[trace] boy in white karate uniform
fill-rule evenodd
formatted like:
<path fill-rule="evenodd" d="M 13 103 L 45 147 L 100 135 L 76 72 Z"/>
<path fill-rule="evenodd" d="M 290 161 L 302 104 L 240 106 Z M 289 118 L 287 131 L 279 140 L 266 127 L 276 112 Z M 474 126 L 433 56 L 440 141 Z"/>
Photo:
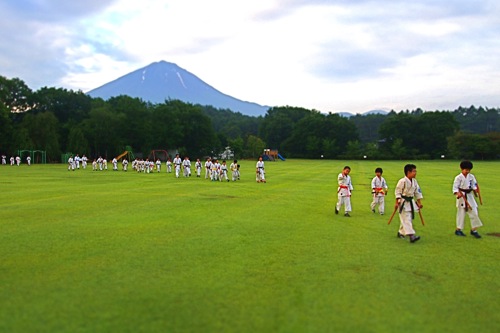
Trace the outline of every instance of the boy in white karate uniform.
<path fill-rule="evenodd" d="M 371 183 L 373 199 L 370 207 L 373 213 L 375 213 L 375 209 L 378 204 L 379 215 L 383 215 L 385 211 L 385 196 L 387 192 L 388 188 L 387 184 L 385 180 L 382 176 L 383 170 L 379 167 L 375 169 L 376 176 L 373 178 Z"/>
<path fill-rule="evenodd" d="M 338 214 L 342 206 L 344 206 L 344 217 L 350 217 L 350 213 L 352 210 L 350 198 L 352 194 L 353 188 L 351 178 L 349 175 L 351 169 L 349 166 L 345 166 L 342 171 L 338 176 L 338 190 L 337 188 L 338 200 L 335 209 L 335 214 Z"/>
<path fill-rule="evenodd" d="M 465 224 L 465 214 L 469 216 L 471 227 L 471 235 L 477 238 L 481 238 L 477 230 L 477 229 L 483 225 L 478 215 L 478 206 L 473 195 L 479 193 L 479 188 L 476 180 L 473 174 L 470 173 L 473 167 L 472 161 L 465 160 L 460 163 L 461 173 L 455 177 L 453 184 L 453 193 L 456 197 L 456 205 L 457 209 L 456 220 L 456 227 L 455 234 L 458 236 L 466 236 L 463 232 Z"/>
<path fill-rule="evenodd" d="M 259 182 L 266 183 L 265 174 L 265 167 L 264 162 L 262 156 L 260 156 L 258 161 L 256 164 L 256 181 Z"/>
<path fill-rule="evenodd" d="M 411 164 L 408 164 L 404 166 L 405 177 L 400 179 L 396 185 L 395 194 L 396 199 L 395 208 L 399 211 L 400 223 L 400 227 L 397 236 L 401 238 L 404 238 L 409 235 L 411 244 L 417 241 L 421 238 L 415 235 L 415 231 L 413 227 L 413 220 L 416 212 L 423 208 L 421 201 L 423 197 L 421 190 L 416 179 L 417 170 L 415 165 Z"/>

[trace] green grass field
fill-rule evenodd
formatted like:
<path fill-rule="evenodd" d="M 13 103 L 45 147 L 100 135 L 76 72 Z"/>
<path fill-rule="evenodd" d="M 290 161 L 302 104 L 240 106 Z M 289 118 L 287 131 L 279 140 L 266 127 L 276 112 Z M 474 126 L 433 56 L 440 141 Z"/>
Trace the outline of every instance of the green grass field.
<path fill-rule="evenodd" d="M 422 239 L 414 244 L 396 237 L 399 222 L 396 216 L 391 225 L 386 225 L 394 203 L 394 185 L 403 175 L 404 161 L 320 161 L 288 160 L 284 162 L 266 162 L 267 184 L 255 183 L 255 161 L 242 161 L 242 180 L 235 183 L 216 183 L 193 177 L 177 179 L 171 174 L 140 174 L 133 172 L 93 172 L 89 169 L 68 172 L 65 165 L 0 166 L 0 332 L 500 332 L 500 238 L 489 234 L 500 233 L 498 205 L 500 198 L 500 162 L 476 162 L 473 171 L 480 183 L 484 202 L 479 208 L 484 227 L 478 229 L 484 238 L 478 240 L 469 235 L 470 225 L 466 222 L 467 237 L 455 237 L 455 201 L 451 191 L 452 179 L 460 172 L 457 161 L 416 161 L 419 182 L 423 190 L 425 227 L 416 218 L 414 225 Z M 349 164 L 354 185 L 352 218 L 334 215 L 337 175 L 345 164 Z M 390 187 L 384 217 L 370 211 L 370 183 L 376 166 L 381 166 Z"/>

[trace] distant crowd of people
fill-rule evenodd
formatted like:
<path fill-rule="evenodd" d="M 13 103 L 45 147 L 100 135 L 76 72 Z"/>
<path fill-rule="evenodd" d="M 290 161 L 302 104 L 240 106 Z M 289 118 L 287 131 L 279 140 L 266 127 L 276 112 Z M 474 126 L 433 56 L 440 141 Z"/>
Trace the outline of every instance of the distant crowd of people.
<path fill-rule="evenodd" d="M 22 161 L 20 156 L 13 157 L 15 156 L 11 156 L 9 162 L 10 160 L 10 165 L 13 166 L 15 165 L 20 166 Z M 7 157 L 6 155 L 2 155 L 1 157 L 1 161 L 2 165 L 6 165 L 7 163 Z M 28 156 L 26 158 L 26 163 L 29 167 L 31 164 L 31 158 L 32 157 Z"/>
<path fill-rule="evenodd" d="M 198 158 L 194 164 L 194 174 L 201 179 L 204 168 L 204 178 L 213 181 L 235 181 L 240 180 L 240 165 L 236 159 L 228 166 L 226 160 L 219 161 L 218 159 L 208 157 L 203 164 Z M 186 177 L 191 177 L 192 173 L 192 166 L 191 161 L 187 155 L 182 159 L 177 153 L 172 161 L 169 157 L 165 162 L 166 173 L 175 173 L 175 178 Z M 147 159 L 140 159 L 136 158 L 131 163 L 132 170 L 141 173 L 160 173 L 162 168 L 162 162 L 159 158 L 155 161 Z M 88 159 L 84 154 L 80 157 L 77 153 L 75 156 L 71 155 L 68 159 L 67 171 L 73 171 L 87 168 Z M 256 165 L 256 181 L 260 183 L 265 183 L 265 165 L 261 156 Z M 92 161 L 92 171 L 104 171 L 108 170 L 108 161 L 100 156 Z M 118 171 L 118 166 L 119 162 L 115 157 L 111 162 L 113 171 Z M 121 162 L 123 171 L 127 171 L 129 162 L 125 157 Z"/>

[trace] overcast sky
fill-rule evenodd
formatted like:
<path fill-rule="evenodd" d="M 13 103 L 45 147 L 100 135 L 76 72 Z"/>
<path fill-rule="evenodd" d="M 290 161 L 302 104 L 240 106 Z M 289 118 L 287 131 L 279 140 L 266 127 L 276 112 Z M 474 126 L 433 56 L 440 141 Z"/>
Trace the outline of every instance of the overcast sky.
<path fill-rule="evenodd" d="M 10 78 L 18 77 L 34 90 L 44 86 L 86 91 L 93 89 L 130 72 L 160 60 L 176 63 L 220 91 L 236 98 L 270 106 L 290 105 L 327 112 L 363 112 L 374 109 L 401 110 L 420 108 L 427 110 L 452 110 L 460 106 L 500 107 L 500 1 L 446 0 L 386 0 L 139 0 L 3 0 L 0 4 L 0 75 Z"/>

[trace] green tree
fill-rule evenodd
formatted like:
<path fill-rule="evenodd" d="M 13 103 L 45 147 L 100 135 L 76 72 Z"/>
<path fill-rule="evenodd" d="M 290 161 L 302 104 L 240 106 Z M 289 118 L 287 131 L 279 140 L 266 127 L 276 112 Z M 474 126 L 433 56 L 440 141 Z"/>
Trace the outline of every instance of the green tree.
<path fill-rule="evenodd" d="M 285 140 L 282 146 L 288 155 L 303 158 L 318 158 L 325 153 L 324 148 L 322 144 L 325 138 L 330 138 L 326 135 L 325 126 L 326 128 L 325 116 L 318 112 L 311 112 L 306 116 L 299 120 L 293 127 L 294 128 L 289 138 Z"/>
<path fill-rule="evenodd" d="M 372 160 L 376 159 L 380 159 L 383 157 L 382 156 L 379 151 L 378 146 L 378 144 L 374 142 L 370 142 L 370 143 L 365 144 L 364 151 L 364 155 L 366 155 L 368 159 L 372 159 Z"/>
<path fill-rule="evenodd" d="M 262 121 L 263 117 L 253 117 L 241 114 L 241 113 L 232 111 L 227 109 L 217 109 L 211 106 L 200 106 L 202 110 L 211 120 L 213 128 L 215 132 L 224 134 L 228 139 L 233 139 L 247 135 L 258 135 L 259 126 Z"/>
<path fill-rule="evenodd" d="M 500 155 L 500 133 L 496 132 L 491 132 L 487 134 L 475 134 L 462 132 L 458 132 L 453 136 L 448 138 L 448 148 L 450 155 L 450 157 L 458 159 L 497 159 Z"/>
<path fill-rule="evenodd" d="M 349 141 L 359 141 L 359 137 L 357 129 L 355 125 L 346 118 L 342 117 L 337 114 L 330 113 L 326 115 L 325 131 L 323 136 L 329 138 L 334 139 L 337 144 L 337 154 L 342 154 L 346 153 L 347 146 Z"/>
<path fill-rule="evenodd" d="M 251 135 L 250 134 L 247 138 L 245 148 L 245 156 L 253 158 L 257 158 L 263 154 L 263 150 L 267 147 L 264 141 L 258 137 Z"/>
<path fill-rule="evenodd" d="M 120 131 L 120 124 L 122 124 L 125 117 L 123 114 L 118 114 L 109 110 L 109 107 L 105 106 L 106 107 L 95 108 L 90 111 L 90 117 L 83 122 L 83 126 L 85 135 L 88 139 L 91 149 L 91 155 L 109 158 L 122 152 L 124 146 L 126 145 L 122 137 L 122 131 Z"/>
<path fill-rule="evenodd" d="M 369 142 L 376 142 L 378 138 L 380 126 L 386 121 L 388 117 L 382 114 L 376 114 L 362 115 L 358 114 L 349 118 L 349 122 L 353 123 L 356 127 L 359 134 L 360 143 L 365 144 Z"/>
<path fill-rule="evenodd" d="M 177 105 L 177 103 L 167 102 L 153 106 L 151 118 L 151 126 L 150 131 L 155 134 L 152 137 L 152 148 L 160 149 L 166 149 L 179 147 L 183 145 L 182 141 L 183 137 L 179 114 L 183 111 L 181 106 Z"/>
<path fill-rule="evenodd" d="M 460 107 L 452 113 L 455 119 L 459 124 L 461 131 L 469 133 L 484 134 L 491 132 L 500 132 L 500 108 L 485 108 L 481 107 L 477 108 L 474 106 L 467 107 L 469 108 Z"/>
<path fill-rule="evenodd" d="M 392 142 L 391 148 L 391 152 L 394 157 L 401 160 L 402 159 L 406 158 L 408 155 L 406 147 L 405 147 L 402 139 L 398 138 Z"/>
<path fill-rule="evenodd" d="M 288 152 L 289 156 L 305 158 L 319 158 L 322 156 L 326 158 L 334 158 L 347 153 L 347 144 L 349 140 L 356 141 L 358 138 L 355 125 L 351 123 L 347 119 L 334 114 L 330 114 L 326 115 L 316 111 L 311 111 L 308 115 L 299 120 L 294 126 L 294 129 L 290 137 L 283 144 L 284 150 Z"/>
<path fill-rule="evenodd" d="M 34 109 L 39 112 L 52 112 L 63 126 L 70 120 L 78 123 L 87 118 L 92 105 L 92 98 L 81 91 L 74 91 L 61 88 L 52 88 L 44 87 L 33 93 L 32 98 L 36 105 Z"/>
<path fill-rule="evenodd" d="M 30 149 L 34 148 L 34 145 L 30 137 L 29 133 L 28 128 L 24 127 L 21 125 L 17 127 L 17 128 L 14 132 L 13 138 L 14 144 L 12 149 L 11 150 L 12 155 L 16 149 Z"/>
<path fill-rule="evenodd" d="M 31 110 L 34 106 L 32 100 L 32 96 L 33 92 L 22 80 L 18 78 L 8 79 L 0 75 L 0 104 L 3 104 L 10 112 L 17 113 L 22 113 Z"/>
<path fill-rule="evenodd" d="M 190 156 L 200 156 L 209 155 L 215 139 L 215 133 L 212 126 L 210 118 L 203 113 L 200 107 L 178 101 L 172 101 L 169 103 L 174 103 L 178 105 L 178 107 L 184 110 L 178 114 L 179 120 L 181 127 L 181 141 Z"/>
<path fill-rule="evenodd" d="M 3 153 L 12 152 L 14 148 L 12 145 L 13 126 L 9 111 L 4 104 L 0 103 L 0 152 Z"/>
<path fill-rule="evenodd" d="M 122 96 L 112 97 L 106 103 L 100 99 L 94 99 L 92 105 L 92 109 L 101 108 L 105 108 L 117 116 L 119 120 L 117 127 L 123 140 L 121 150 L 126 144 L 141 152 L 148 154 L 150 149 L 164 147 L 161 145 L 157 146 L 157 142 L 153 142 L 154 136 L 159 133 L 155 131 L 163 124 L 163 120 L 159 120 L 159 123 L 155 124 L 155 128 L 152 128 L 153 124 L 153 118 L 150 113 L 155 111 L 154 107 L 138 98 L 133 98 L 128 96 L 120 95 Z"/>
<path fill-rule="evenodd" d="M 47 159 L 50 161 L 58 160 L 60 156 L 60 147 L 58 134 L 59 132 L 59 122 L 53 113 L 49 112 L 44 112 L 36 114 L 32 113 L 27 113 L 24 117 L 21 123 L 22 129 L 26 130 L 29 138 L 29 142 L 21 136 L 18 137 L 19 141 L 24 141 L 24 144 L 31 144 L 27 147 L 19 146 L 23 149 L 30 149 L 45 150 L 47 154 Z"/>
<path fill-rule="evenodd" d="M 379 131 L 379 136 L 382 150 L 390 154 L 394 154 L 393 144 L 397 142 L 396 147 L 399 149 L 404 148 L 413 147 L 417 147 L 418 145 L 416 138 L 417 133 L 415 131 L 416 126 L 415 119 L 408 113 L 399 112 L 401 113 L 391 113 L 383 124 L 381 124 Z M 402 157 L 396 156 L 398 158 Z"/>
<path fill-rule="evenodd" d="M 259 129 L 259 136 L 267 143 L 269 148 L 278 149 L 286 154 L 290 153 L 285 149 L 286 142 L 292 135 L 296 124 L 303 118 L 309 115 L 312 111 L 301 108 L 286 106 L 284 107 L 276 107 L 269 109 L 262 122 Z"/>
<path fill-rule="evenodd" d="M 230 139 L 228 143 L 229 143 L 229 145 L 234 152 L 236 158 L 241 158 L 245 156 L 243 156 L 244 148 L 244 140 L 240 137 L 239 137 L 235 139 Z"/>
<path fill-rule="evenodd" d="M 74 152 L 74 153 L 90 155 L 90 151 L 89 146 L 87 139 L 84 134 L 84 131 L 79 127 L 74 126 L 70 129 L 68 137 L 68 142 L 66 147 L 66 151 Z"/>
<path fill-rule="evenodd" d="M 420 155 L 424 155 L 434 159 L 439 157 L 444 154 L 447 154 L 447 137 L 452 136 L 459 130 L 459 125 L 458 123 L 450 112 L 439 112 L 426 112 L 417 117 L 415 128 L 413 135 L 417 137 L 417 141 L 416 146 Z"/>
<path fill-rule="evenodd" d="M 347 159 L 360 159 L 364 156 L 362 156 L 361 145 L 359 141 L 358 140 L 354 140 L 352 141 L 348 141 L 347 145 L 347 149 L 346 149 L 344 154 L 341 155 L 342 158 Z"/>
<path fill-rule="evenodd" d="M 382 143 L 381 149 L 387 153 L 395 153 L 394 147 L 400 148 L 404 148 L 406 156 L 411 157 L 417 156 L 421 158 L 437 158 L 446 153 L 447 147 L 447 137 L 454 135 L 459 127 L 452 114 L 448 112 L 424 112 L 420 108 L 411 113 L 407 112 L 401 112 L 398 114 L 393 114 L 380 126 L 379 135 Z M 399 153 L 395 158 L 401 158 Z M 396 140 L 399 140 L 395 146 Z"/>

